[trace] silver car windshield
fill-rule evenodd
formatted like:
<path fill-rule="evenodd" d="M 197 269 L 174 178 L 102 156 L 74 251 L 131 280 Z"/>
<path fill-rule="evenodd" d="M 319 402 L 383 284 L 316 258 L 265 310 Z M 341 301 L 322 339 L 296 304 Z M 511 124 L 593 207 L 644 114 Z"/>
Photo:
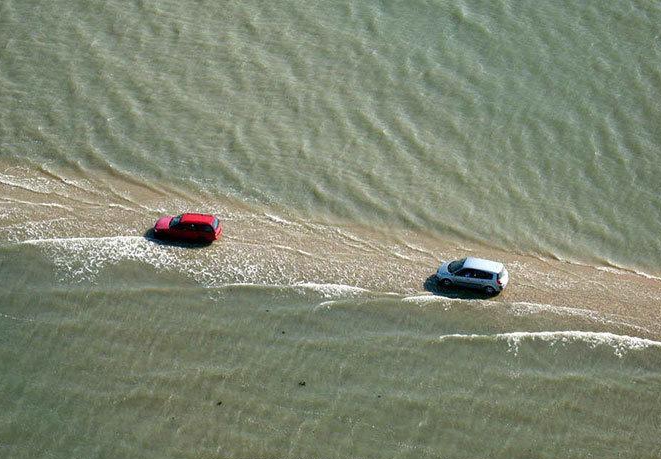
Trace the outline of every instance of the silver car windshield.
<path fill-rule="evenodd" d="M 451 274 L 457 271 L 462 268 L 466 260 L 466 258 L 462 259 L 451 262 L 448 266 L 448 270 Z"/>

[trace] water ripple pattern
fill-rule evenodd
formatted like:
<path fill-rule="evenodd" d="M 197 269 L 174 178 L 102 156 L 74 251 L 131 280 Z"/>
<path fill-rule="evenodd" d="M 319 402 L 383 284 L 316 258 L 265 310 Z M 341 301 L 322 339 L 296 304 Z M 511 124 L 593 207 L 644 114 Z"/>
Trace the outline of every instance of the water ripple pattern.
<path fill-rule="evenodd" d="M 658 272 L 661 243 L 656 235 L 661 220 L 659 111 L 661 50 L 658 31 L 661 13 L 656 5 L 628 0 L 605 6 L 595 0 L 578 4 L 542 2 L 472 4 L 464 1 L 362 4 L 347 0 L 303 6 L 292 0 L 272 2 L 232 2 L 222 5 L 164 1 L 123 3 L 51 2 L 36 7 L 12 0 L 3 4 L 0 124 L 3 156 L 77 170 L 84 176 L 99 171 L 155 187 L 160 181 L 193 192 L 290 207 L 302 216 L 429 231 L 525 252 Z"/>

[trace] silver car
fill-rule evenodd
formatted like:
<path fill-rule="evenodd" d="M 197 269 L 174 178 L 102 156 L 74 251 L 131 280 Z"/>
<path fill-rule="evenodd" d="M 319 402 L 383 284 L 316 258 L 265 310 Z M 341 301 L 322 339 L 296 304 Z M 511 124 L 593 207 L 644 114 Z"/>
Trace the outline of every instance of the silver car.
<path fill-rule="evenodd" d="M 484 291 L 487 295 L 492 295 L 503 290 L 507 285 L 509 278 L 507 271 L 502 263 L 473 257 L 469 257 L 459 260 L 442 263 L 438 269 L 436 275 L 437 279 L 443 287 L 449 287 L 453 285 L 478 289 Z"/>

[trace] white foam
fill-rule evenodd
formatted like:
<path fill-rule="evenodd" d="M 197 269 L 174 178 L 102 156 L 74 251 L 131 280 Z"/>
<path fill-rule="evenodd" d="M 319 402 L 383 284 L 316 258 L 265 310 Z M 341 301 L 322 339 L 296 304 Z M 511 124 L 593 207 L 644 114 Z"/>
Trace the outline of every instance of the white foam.
<path fill-rule="evenodd" d="M 496 334 L 458 334 L 442 335 L 438 338 L 441 342 L 452 340 L 481 341 L 506 341 L 509 347 L 509 351 L 517 354 L 521 342 L 525 340 L 539 340 L 547 342 L 552 346 L 558 343 L 564 344 L 578 341 L 587 343 L 592 348 L 602 345 L 613 347 L 615 355 L 621 357 L 629 351 L 645 349 L 651 347 L 661 348 L 661 342 L 635 337 L 604 332 L 576 331 L 541 331 L 539 332 L 515 332 Z"/>
<path fill-rule="evenodd" d="M 275 215 L 267 213 L 263 214 L 270 220 L 276 223 L 277 223 L 285 225 L 289 225 L 293 224 L 293 223 L 285 219 Z"/>
<path fill-rule="evenodd" d="M 127 206 L 121 204 L 113 203 L 109 203 L 107 207 L 119 209 L 121 210 L 133 212 L 137 212 L 136 210 Z"/>
<path fill-rule="evenodd" d="M 6 233 L 7 241 L 15 243 L 19 243 L 27 239 L 25 238 L 34 240 L 42 238 L 52 234 L 56 230 L 53 228 L 71 225 L 71 219 L 67 217 L 59 217 L 51 219 L 35 221 L 28 221 L 9 225 L 3 228 Z M 13 216 L 22 211 L 18 208 L 13 208 L 11 214 Z"/>
<path fill-rule="evenodd" d="M 6 185 L 13 188 L 17 188 L 36 193 L 45 194 L 52 191 L 52 186 L 48 181 L 42 178 L 32 178 L 18 177 L 10 175 L 0 174 L 0 184 Z"/>
<path fill-rule="evenodd" d="M 131 241 L 144 241 L 148 242 L 145 238 L 138 236 L 109 236 L 105 237 L 82 237 L 60 238 L 38 238 L 25 240 L 21 243 L 38 245 L 43 244 L 59 244 L 63 245 L 79 243 L 91 243 L 114 242 L 120 241 L 124 242 Z"/>
<path fill-rule="evenodd" d="M 444 297 L 439 296 L 431 294 L 425 294 L 421 295 L 408 296 L 401 299 L 403 302 L 412 303 L 420 307 L 427 306 L 430 304 L 439 304 L 443 305 L 443 310 L 448 311 L 452 308 L 451 302 L 464 301 L 471 301 L 469 300 L 462 300 L 458 298 Z"/>
<path fill-rule="evenodd" d="M 348 245 L 358 248 L 371 247 L 375 245 L 350 233 L 338 228 L 334 228 L 334 232 L 344 238 L 359 245 L 349 244 Z"/>
<path fill-rule="evenodd" d="M 439 255 L 419 246 L 410 244 L 411 243 L 404 242 L 404 246 L 410 249 L 411 250 L 418 252 L 422 254 L 431 256 L 432 258 L 437 259 Z"/>
<path fill-rule="evenodd" d="M 649 279 L 656 280 L 661 280 L 661 277 L 652 275 L 641 271 L 636 271 L 638 270 L 634 271 L 636 274 Z"/>
<path fill-rule="evenodd" d="M 141 236 L 110 236 L 104 237 L 41 238 L 25 240 L 20 243 L 38 246 L 54 261 L 64 277 L 74 281 L 90 280 L 94 279 L 103 267 L 117 263 L 123 260 L 142 261 L 159 268 L 173 265 L 173 258 L 170 250 L 164 250 L 158 245 Z"/>
<path fill-rule="evenodd" d="M 409 296 L 402 298 L 402 301 L 407 302 L 419 304 L 423 304 L 440 302 L 449 299 L 429 294 L 424 294 L 422 295 L 417 295 Z"/>
<path fill-rule="evenodd" d="M 410 257 L 400 253 L 392 251 L 391 254 L 397 258 L 402 259 L 408 261 L 415 261 L 414 259 Z"/>
<path fill-rule="evenodd" d="M 56 208 L 60 208 L 70 212 L 74 210 L 70 207 L 62 204 L 45 202 L 40 203 L 38 202 L 32 202 L 15 199 L 10 199 L 8 200 L 4 200 L 0 203 L 5 204 L 17 204 L 29 206 L 36 206 Z"/>
<path fill-rule="evenodd" d="M 314 257 L 314 255 L 310 253 L 297 248 L 292 247 L 278 244 L 273 244 L 269 247 L 286 250 L 288 251 L 297 253 L 305 256 Z"/>
<path fill-rule="evenodd" d="M 481 300 L 469 299 L 457 298 L 435 295 L 431 294 L 413 295 L 402 298 L 402 302 L 414 303 L 420 306 L 426 305 L 432 303 L 439 303 L 446 304 L 452 302 L 458 302 L 465 303 L 478 302 Z"/>
<path fill-rule="evenodd" d="M 599 271 L 606 272 L 614 274 L 622 275 L 627 273 L 625 270 L 617 268 L 601 266 L 598 266 L 595 268 Z"/>
<path fill-rule="evenodd" d="M 271 267 L 249 253 L 228 249 L 226 244 L 193 251 L 187 248 L 160 244 L 140 236 L 110 236 L 104 237 L 38 238 L 18 242 L 38 246 L 56 265 L 63 280 L 78 282 L 95 280 L 104 268 L 125 261 L 138 261 L 152 266 L 157 269 L 174 270 L 190 277 L 204 287 L 215 288 L 230 285 L 254 285 L 292 288 L 300 293 L 313 291 L 327 299 L 340 298 L 355 298 L 370 292 L 366 289 L 342 284 L 306 282 L 289 278 L 287 274 Z"/>
<path fill-rule="evenodd" d="M 335 300 L 328 300 L 320 303 L 316 306 L 314 307 L 314 311 L 318 311 L 320 309 L 332 309 L 330 308 L 338 302 Z"/>
<path fill-rule="evenodd" d="M 605 261 L 612 266 L 601 266 L 595 268 L 598 270 L 615 274 L 629 274 L 633 273 L 640 276 L 644 277 L 648 279 L 657 280 L 661 280 L 661 277 L 637 270 L 633 268 L 628 268 L 620 266 L 616 263 L 609 260 Z"/>
<path fill-rule="evenodd" d="M 308 290 L 312 290 L 320 294 L 326 298 L 351 297 L 360 296 L 370 291 L 358 287 L 340 284 L 323 284 L 307 282 L 295 283 L 293 287 L 301 287 Z"/>

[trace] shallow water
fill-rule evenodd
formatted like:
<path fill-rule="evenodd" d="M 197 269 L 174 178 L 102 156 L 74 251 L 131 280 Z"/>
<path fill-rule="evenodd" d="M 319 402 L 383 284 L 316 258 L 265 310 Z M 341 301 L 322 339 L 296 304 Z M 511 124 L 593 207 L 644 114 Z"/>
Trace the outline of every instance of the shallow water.
<path fill-rule="evenodd" d="M 661 190 L 659 185 L 661 58 L 659 5 L 648 2 L 495 2 L 269 2 L 150 1 L 120 2 L 0 0 L 0 381 L 0 457 L 472 457 L 660 457 L 661 259 Z M 494 299 L 471 293 L 438 291 L 431 277 L 439 261 L 470 253 L 504 260 L 513 276 L 508 291 Z M 186 210 L 214 212 L 224 220 L 225 239 L 209 248 L 159 244 L 144 235 L 157 216 Z"/>
<path fill-rule="evenodd" d="M 388 295 L 340 286 L 313 284 L 290 286 L 228 285 L 214 288 L 129 260 L 107 269 L 96 282 L 67 283 L 48 276 L 56 267 L 36 248 L 28 245 L 4 256 L 2 276 L 14 286 L 2 296 L 3 446 L 8 457 L 56 456 L 112 457 L 138 455 L 146 457 L 432 457 L 512 456 L 553 457 L 571 452 L 578 457 L 624 451 L 634 457 L 658 456 L 658 395 L 661 342 L 605 332 L 612 327 L 582 317 L 439 297 Z"/>
<path fill-rule="evenodd" d="M 0 123 L 3 155 L 71 179 L 94 180 L 99 169 L 147 184 L 171 184 L 187 194 L 207 193 L 218 201 L 226 194 L 288 208 L 306 217 L 406 227 L 480 241 L 503 248 L 601 264 L 609 263 L 659 272 L 661 246 L 656 235 L 661 215 L 659 184 L 659 92 L 661 84 L 660 10 L 654 3 L 624 1 L 606 6 L 598 2 L 575 4 L 430 2 L 363 4 L 336 2 L 227 3 L 146 1 L 136 2 L 3 2 L 1 79 L 3 91 Z"/>

